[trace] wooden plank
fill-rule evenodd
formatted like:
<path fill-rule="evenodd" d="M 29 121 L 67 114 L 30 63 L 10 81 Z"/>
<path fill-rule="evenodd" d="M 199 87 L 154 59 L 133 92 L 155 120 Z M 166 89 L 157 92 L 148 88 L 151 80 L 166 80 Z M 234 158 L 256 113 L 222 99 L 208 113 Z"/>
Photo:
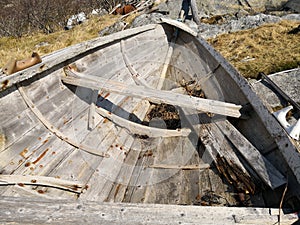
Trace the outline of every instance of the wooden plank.
<path fill-rule="evenodd" d="M 80 43 L 70 47 L 63 49 L 57 51 L 46 56 L 42 58 L 42 62 L 27 69 L 16 73 L 11 75 L 0 78 L 0 84 L 2 84 L 0 90 L 1 91 L 13 85 L 22 81 L 30 78 L 47 70 L 55 67 L 69 60 L 71 60 L 82 55 L 86 55 L 91 53 L 99 48 L 108 44 L 113 43 L 122 39 L 128 37 L 154 29 L 160 25 L 154 25 L 153 24 L 131 29 L 120 32 L 115 33 L 111 35 L 94 39 L 86 42 Z"/>
<path fill-rule="evenodd" d="M 195 37 L 198 35 L 197 32 L 196 32 L 189 27 L 185 24 L 176 20 L 173 20 L 165 18 L 161 18 L 162 22 L 165 23 L 169 24 L 178 28 L 190 34 Z"/>
<path fill-rule="evenodd" d="M 9 175 L 0 175 L 0 185 L 13 185 L 17 184 L 21 186 L 26 185 L 36 185 L 47 186 L 51 187 L 58 188 L 69 191 L 79 193 L 81 193 L 84 188 L 86 188 L 84 185 L 77 182 L 74 182 L 60 179 L 52 177 L 40 176 L 35 176 Z"/>
<path fill-rule="evenodd" d="M 89 147 L 82 144 L 77 143 L 77 141 L 71 139 L 52 125 L 41 113 L 35 106 L 28 97 L 22 88 L 23 87 L 18 87 L 19 91 L 27 104 L 31 109 L 32 111 L 37 117 L 40 121 L 42 123 L 54 134 L 59 138 L 73 146 L 84 151 L 86 151 L 92 154 L 94 154 L 103 157 L 110 157 L 106 154 L 104 154 L 95 149 Z"/>
<path fill-rule="evenodd" d="M 11 93 L 6 94 L 8 95 L 1 96 L 1 92 L 0 95 L 0 102 L 1 108 L 0 113 L 1 121 L 1 125 L 7 123 L 7 122 L 12 120 L 19 116 L 20 114 L 28 108 L 24 101 L 22 97 L 19 93 L 16 88 L 12 88 Z"/>
<path fill-rule="evenodd" d="M 5 144 L 5 148 L 3 150 L 8 147 L 12 145 L 21 138 L 29 132 L 37 125 L 38 125 L 38 121 L 32 112 L 27 110 L 26 110 L 19 112 L 18 116 L 17 116 L 6 123 L 1 124 L 1 129 L 3 134 L 4 134 L 6 142 Z"/>
<path fill-rule="evenodd" d="M 80 74 L 69 70 L 67 72 L 66 70 L 67 76 L 62 78 L 62 80 L 67 83 L 78 86 L 81 86 L 94 89 L 104 89 L 113 92 L 128 95 L 133 97 L 142 98 L 158 104 L 163 103 L 171 104 L 186 108 L 192 108 L 196 110 L 224 115 L 228 116 L 237 117 L 241 116 L 240 110 L 243 106 L 218 101 L 199 98 L 194 97 L 171 92 L 167 91 L 159 91 L 159 90 L 143 88 L 144 87 L 126 85 L 122 83 L 110 80 L 103 79 L 99 77 L 92 76 Z"/>
<path fill-rule="evenodd" d="M 259 224 L 269 225 L 278 223 L 279 210 L 281 212 L 281 225 L 294 224 L 298 219 L 296 214 L 283 214 L 282 210 L 277 209 L 263 208 L 224 207 L 214 207 L 163 205 L 153 204 L 140 204 L 108 203 L 67 200 L 50 200 L 38 198 L 20 198 L 4 197 L 0 199 L 0 223 L 7 223 L 42 224 L 46 223 L 57 224 L 68 224 L 73 223 L 88 224 L 123 224 L 127 225 L 136 224 L 151 224 L 155 225 L 164 224 Z"/>
<path fill-rule="evenodd" d="M 118 176 L 122 167 L 125 167 L 129 165 L 124 165 L 124 161 L 134 141 L 134 137 L 128 133 L 127 129 L 114 127 L 113 132 L 116 136 L 115 140 L 110 146 L 108 151 L 111 156 L 109 159 L 103 160 L 101 162 L 90 180 L 88 184 L 91 188 L 85 193 L 80 196 L 81 198 L 88 199 L 98 200 L 105 201 L 109 195 L 114 184 L 118 182 Z M 144 103 L 137 99 L 132 99 L 134 100 L 127 102 L 131 104 L 124 107 L 125 111 L 127 107 L 132 110 L 132 106 L 136 106 L 135 112 L 137 116 L 144 116 L 146 112 L 143 107 Z M 99 183 L 99 177 L 103 181 Z M 112 134 L 108 136 L 113 136 Z"/>
<path fill-rule="evenodd" d="M 163 129 L 152 127 L 150 127 L 133 122 L 122 118 L 102 108 L 95 108 L 96 112 L 98 113 L 102 116 L 109 119 L 110 120 L 117 125 L 123 128 L 124 128 L 133 134 L 143 135 L 147 135 L 149 137 L 167 137 L 184 136 L 188 136 L 190 132 L 190 130 L 185 128 L 173 130 L 169 129 Z"/>
<path fill-rule="evenodd" d="M 227 121 L 220 121 L 216 123 L 219 128 L 226 136 L 230 141 L 238 150 L 243 156 L 259 176 L 265 184 L 266 183 L 270 188 L 274 189 L 286 183 L 287 181 L 285 177 L 262 155 L 234 126 Z"/>

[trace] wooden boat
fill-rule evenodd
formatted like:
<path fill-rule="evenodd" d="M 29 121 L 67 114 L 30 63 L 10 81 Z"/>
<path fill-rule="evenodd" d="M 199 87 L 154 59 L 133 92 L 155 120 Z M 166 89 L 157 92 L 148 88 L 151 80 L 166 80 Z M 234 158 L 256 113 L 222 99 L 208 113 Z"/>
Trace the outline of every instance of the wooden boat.
<path fill-rule="evenodd" d="M 212 223 L 218 220 L 230 223 L 250 221 L 265 224 L 278 219 L 278 214 L 271 213 L 268 207 L 282 208 L 294 213 L 299 209 L 300 167 L 300 155 L 283 129 L 265 107 L 244 78 L 218 53 L 192 30 L 180 22 L 163 19 L 162 24 L 153 24 L 131 29 L 75 45 L 44 56 L 42 62 L 25 70 L 0 78 L 1 88 L 0 98 L 1 114 L 0 184 L 1 206 L 0 221 L 12 221 L 17 217 L 25 221 L 45 222 L 46 208 L 52 205 L 62 218 L 61 222 L 71 221 L 75 218 L 92 222 L 96 218 L 102 221 L 148 223 L 136 214 L 144 215 L 150 224 L 152 210 L 158 213 L 155 222 L 170 223 L 183 221 Z M 284 217 L 282 213 L 280 218 L 296 221 L 297 217 Z M 75 217 L 68 207 L 79 212 Z M 212 206 L 224 206 L 216 210 Z M 37 209 L 39 216 L 32 214 Z M 266 208 L 257 210 L 252 207 Z M 239 206 L 250 208 L 233 208 Z M 98 208 L 97 214 L 93 209 Z M 178 205 L 192 205 L 187 207 Z"/>

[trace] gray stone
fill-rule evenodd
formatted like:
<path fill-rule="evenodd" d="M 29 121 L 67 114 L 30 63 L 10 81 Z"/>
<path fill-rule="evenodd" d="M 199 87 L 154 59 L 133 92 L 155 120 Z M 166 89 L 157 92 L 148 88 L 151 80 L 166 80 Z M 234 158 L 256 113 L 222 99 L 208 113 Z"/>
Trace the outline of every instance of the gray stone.
<path fill-rule="evenodd" d="M 120 21 L 118 22 L 117 22 L 110 26 L 106 27 L 100 31 L 99 32 L 99 36 L 103 36 L 107 35 L 120 31 L 124 30 L 127 26 L 128 24 L 126 22 Z"/>
<path fill-rule="evenodd" d="M 222 24 L 204 24 L 204 23 L 199 26 L 199 34 L 205 39 L 211 38 L 224 33 L 234 32 L 247 29 L 255 28 L 264 24 L 269 23 L 276 23 L 283 19 L 299 19 L 300 16 L 296 16 L 295 14 L 292 16 L 286 16 L 282 18 L 278 16 L 269 15 L 263 14 L 256 14 L 258 15 L 249 16 L 245 16 L 239 19 L 229 20 Z"/>
<path fill-rule="evenodd" d="M 161 22 L 160 18 L 164 17 L 168 17 L 167 16 L 159 13 L 152 13 L 150 14 L 143 14 L 135 18 L 131 25 L 132 28 L 149 24 L 157 23 Z"/>

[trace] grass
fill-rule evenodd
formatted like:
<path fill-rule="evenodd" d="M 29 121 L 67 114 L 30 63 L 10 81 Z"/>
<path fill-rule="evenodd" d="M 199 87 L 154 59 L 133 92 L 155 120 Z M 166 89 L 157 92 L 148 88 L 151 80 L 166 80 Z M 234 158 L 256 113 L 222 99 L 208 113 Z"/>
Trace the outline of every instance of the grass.
<path fill-rule="evenodd" d="M 0 38 L 0 67 L 3 67 L 7 61 L 13 58 L 21 59 L 29 57 L 32 53 L 34 51 L 38 52 L 41 56 L 59 49 L 66 47 L 88 40 L 98 37 L 98 32 L 102 29 L 114 23 L 118 20 L 119 16 L 111 15 L 106 15 L 101 17 L 95 16 L 91 17 L 88 21 L 82 24 L 77 26 L 70 30 L 66 31 L 62 30 L 51 34 L 37 33 L 30 35 L 24 36 L 20 38 L 12 38 L 8 37 Z M 47 45 L 39 47 L 37 46 L 42 43 L 47 43 Z"/>
<path fill-rule="evenodd" d="M 214 48 L 218 51 L 246 78 L 256 78 L 259 72 L 263 72 L 267 74 L 278 72 L 283 70 L 295 68 L 300 66 L 300 33 L 296 34 L 288 34 L 289 31 L 299 26 L 300 22 L 282 21 L 275 24 L 268 24 L 257 28 L 228 34 L 224 34 L 212 39 L 207 40 L 214 46 Z"/>
<path fill-rule="evenodd" d="M 300 22 L 284 21 L 278 23 L 265 25 L 258 28 L 221 35 L 215 38 L 207 40 L 246 78 L 255 78 L 259 72 L 263 72 L 267 74 L 293 68 L 299 67 L 300 63 L 300 33 L 296 34 L 288 34 L 289 31 L 298 26 Z M 98 37 L 98 32 L 102 29 L 116 22 L 121 17 L 113 15 L 107 15 L 100 17 L 94 16 L 84 23 L 68 31 L 60 31 L 47 35 L 42 33 L 38 33 L 18 38 L 0 38 L 0 67 L 3 67 L 7 61 L 13 58 L 21 59 L 29 57 L 33 51 L 38 52 L 41 56 L 59 49 Z M 130 23 L 136 15 L 127 18 L 126 22 Z M 49 45 L 38 47 L 37 45 L 44 42 Z"/>

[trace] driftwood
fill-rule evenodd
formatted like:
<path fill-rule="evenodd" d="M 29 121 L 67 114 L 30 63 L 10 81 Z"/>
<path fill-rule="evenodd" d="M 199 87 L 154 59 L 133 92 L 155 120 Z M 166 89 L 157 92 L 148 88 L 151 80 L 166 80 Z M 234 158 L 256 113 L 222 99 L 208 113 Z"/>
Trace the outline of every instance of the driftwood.
<path fill-rule="evenodd" d="M 103 78 L 80 73 L 79 73 L 65 69 L 65 75 L 60 78 L 66 83 L 74 85 L 93 89 L 98 90 L 102 89 L 108 91 L 144 99 L 158 104 L 163 103 L 175 105 L 185 108 L 192 108 L 201 111 L 224 115 L 239 118 L 241 115 L 240 109 L 243 107 L 240 105 L 213 100 L 199 98 L 180 94 L 167 91 L 163 91 L 147 88 L 137 86 L 127 85 L 116 81 L 104 79 Z"/>
<path fill-rule="evenodd" d="M 96 110 L 100 115 L 110 120 L 115 123 L 119 126 L 131 132 L 132 134 L 145 135 L 148 137 L 170 137 L 183 136 L 187 136 L 190 134 L 191 130 L 186 128 L 173 130 L 167 129 L 162 129 L 153 127 L 149 127 L 144 125 L 138 124 L 134 122 L 127 120 L 112 113 L 102 108 L 97 107 Z"/>
<path fill-rule="evenodd" d="M 0 185 L 14 185 L 18 184 L 20 186 L 28 185 L 41 186 L 45 186 L 50 187 L 57 188 L 73 192 L 80 193 L 86 188 L 85 185 L 79 183 L 74 181 L 69 181 L 56 178 L 52 177 L 40 176 L 33 176 L 25 175 L 27 176 L 17 175 L 0 175 Z"/>

